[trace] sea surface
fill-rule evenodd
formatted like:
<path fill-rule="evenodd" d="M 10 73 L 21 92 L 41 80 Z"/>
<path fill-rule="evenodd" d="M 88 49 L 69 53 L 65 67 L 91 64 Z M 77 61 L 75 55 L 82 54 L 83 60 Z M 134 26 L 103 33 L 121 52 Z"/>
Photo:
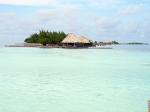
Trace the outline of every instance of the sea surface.
<path fill-rule="evenodd" d="M 119 46 L 112 49 L 51 49 L 29 48 L 6 48 L 4 47 L 0 48 L 0 112 L 147 112 L 148 108 L 147 105 L 147 101 L 150 100 L 150 46 L 143 45 L 139 46 L 135 45 L 129 46 Z"/>

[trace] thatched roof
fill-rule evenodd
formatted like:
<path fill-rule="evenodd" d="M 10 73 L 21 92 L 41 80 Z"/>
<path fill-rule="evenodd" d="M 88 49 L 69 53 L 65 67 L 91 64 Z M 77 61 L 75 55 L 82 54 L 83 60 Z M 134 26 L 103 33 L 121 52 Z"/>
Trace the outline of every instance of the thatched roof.
<path fill-rule="evenodd" d="M 68 34 L 66 38 L 61 42 L 63 43 L 79 43 L 79 41 L 78 37 L 74 34 L 70 33 L 71 34 Z"/>
<path fill-rule="evenodd" d="M 64 43 L 90 43 L 90 40 L 89 40 L 85 37 L 84 36 L 78 37 L 74 34 L 70 33 L 71 34 L 68 34 L 66 38 L 61 42 Z"/>
<path fill-rule="evenodd" d="M 90 40 L 83 36 L 81 36 L 79 37 L 80 43 L 90 43 Z"/>

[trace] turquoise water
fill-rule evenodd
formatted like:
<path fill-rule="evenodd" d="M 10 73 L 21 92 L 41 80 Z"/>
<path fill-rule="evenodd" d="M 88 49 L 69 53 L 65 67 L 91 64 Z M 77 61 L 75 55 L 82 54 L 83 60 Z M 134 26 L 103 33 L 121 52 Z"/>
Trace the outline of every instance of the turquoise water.
<path fill-rule="evenodd" d="M 0 48 L 0 112 L 147 112 L 147 102 L 150 98 L 150 46 L 123 46 L 108 50 L 96 49 L 50 49 L 28 48 Z"/>

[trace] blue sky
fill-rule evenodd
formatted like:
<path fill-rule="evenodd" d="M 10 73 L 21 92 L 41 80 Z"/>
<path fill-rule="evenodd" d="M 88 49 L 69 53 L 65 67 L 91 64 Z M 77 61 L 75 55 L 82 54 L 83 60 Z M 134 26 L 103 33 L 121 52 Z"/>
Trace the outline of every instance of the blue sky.
<path fill-rule="evenodd" d="M 149 15 L 150 9 L 150 0 L 10 0 L 0 0 L 0 43 L 8 43 L 21 42 L 32 33 L 37 32 L 42 29 L 53 31 L 64 31 L 67 33 L 74 33 L 78 35 L 82 35 L 86 36 L 91 39 L 100 41 L 103 40 L 115 40 L 123 42 L 135 41 L 150 42 L 150 13 Z"/>

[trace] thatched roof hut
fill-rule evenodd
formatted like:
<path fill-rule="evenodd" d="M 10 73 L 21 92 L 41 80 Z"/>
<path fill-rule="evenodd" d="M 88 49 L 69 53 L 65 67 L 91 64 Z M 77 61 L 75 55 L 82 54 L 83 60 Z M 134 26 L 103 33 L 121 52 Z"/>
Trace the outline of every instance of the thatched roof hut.
<path fill-rule="evenodd" d="M 75 34 L 69 33 L 71 34 L 68 34 L 66 38 L 61 42 L 63 43 L 80 43 L 79 39 Z"/>
<path fill-rule="evenodd" d="M 90 43 L 90 39 L 89 41 L 86 37 L 82 36 L 78 37 L 74 34 L 70 33 L 71 34 L 68 34 L 66 38 L 61 42 L 64 43 L 75 43 L 88 44 Z"/>

